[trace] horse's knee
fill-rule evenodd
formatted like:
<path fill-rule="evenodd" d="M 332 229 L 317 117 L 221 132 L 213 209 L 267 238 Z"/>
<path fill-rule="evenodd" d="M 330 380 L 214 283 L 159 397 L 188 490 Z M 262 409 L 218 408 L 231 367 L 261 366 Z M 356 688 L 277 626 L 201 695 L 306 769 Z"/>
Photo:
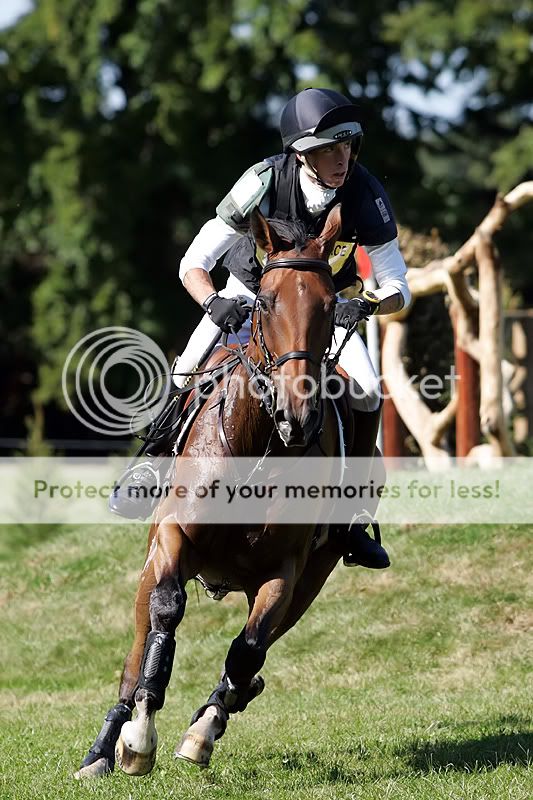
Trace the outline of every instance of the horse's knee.
<path fill-rule="evenodd" d="M 152 590 L 150 601 L 150 617 L 152 629 L 160 631 L 173 632 L 180 623 L 184 615 L 186 603 L 186 592 L 179 579 L 175 577 L 170 576 L 162 579 Z"/>
<path fill-rule="evenodd" d="M 232 684 L 249 686 L 252 678 L 257 674 L 264 664 L 266 657 L 266 643 L 260 638 L 246 634 L 246 630 L 243 630 L 236 639 L 234 639 L 229 649 L 225 664 L 225 671 Z"/>

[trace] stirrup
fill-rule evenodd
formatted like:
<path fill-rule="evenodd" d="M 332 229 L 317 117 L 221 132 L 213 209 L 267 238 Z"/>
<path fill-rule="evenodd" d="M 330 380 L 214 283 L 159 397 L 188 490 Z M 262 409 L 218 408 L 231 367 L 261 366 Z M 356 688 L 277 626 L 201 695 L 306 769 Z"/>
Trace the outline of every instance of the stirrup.
<path fill-rule="evenodd" d="M 121 476 L 117 482 L 109 498 L 109 509 L 114 513 L 128 519 L 138 519 L 144 521 L 151 515 L 160 501 L 165 490 L 164 481 L 165 477 L 154 462 L 148 460 L 128 468 Z"/>

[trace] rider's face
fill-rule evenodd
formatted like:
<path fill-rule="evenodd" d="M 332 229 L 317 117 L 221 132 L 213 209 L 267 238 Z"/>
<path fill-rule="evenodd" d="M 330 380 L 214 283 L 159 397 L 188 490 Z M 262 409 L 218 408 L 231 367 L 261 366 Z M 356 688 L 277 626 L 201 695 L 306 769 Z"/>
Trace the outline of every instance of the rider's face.
<path fill-rule="evenodd" d="M 351 141 L 346 141 L 326 146 L 312 151 L 305 156 L 310 165 L 316 172 L 323 183 L 332 188 L 338 188 L 343 184 L 349 169 L 349 161 L 351 153 Z"/>

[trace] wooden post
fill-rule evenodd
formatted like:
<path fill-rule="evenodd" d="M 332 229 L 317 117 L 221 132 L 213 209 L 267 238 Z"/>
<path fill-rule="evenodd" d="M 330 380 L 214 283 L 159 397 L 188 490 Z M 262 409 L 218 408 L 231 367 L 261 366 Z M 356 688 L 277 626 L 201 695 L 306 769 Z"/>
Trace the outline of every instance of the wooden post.
<path fill-rule="evenodd" d="M 408 430 L 400 416 L 389 393 L 385 382 L 383 381 L 383 391 L 385 396 L 382 413 L 383 455 L 390 458 L 402 457 L 408 455 L 405 439 L 410 434 Z"/>
<path fill-rule="evenodd" d="M 512 394 L 514 407 L 513 422 L 513 437 L 515 444 L 527 446 L 527 439 L 533 435 L 533 310 L 529 309 L 515 310 L 505 313 L 506 334 L 505 338 L 510 345 L 515 365 L 515 371 L 509 387 Z"/>
<path fill-rule="evenodd" d="M 458 396 L 458 400 L 456 416 L 456 457 L 466 457 L 472 448 L 480 443 L 480 429 L 479 406 L 480 402 L 479 385 L 479 365 L 469 354 L 460 348 L 457 342 L 457 337 L 454 326 L 455 356 L 455 365 L 456 373 L 455 390 Z"/>
<path fill-rule="evenodd" d="M 491 239 L 479 231 L 476 247 L 479 277 L 480 314 L 479 319 L 480 363 L 480 417 L 481 429 L 496 456 L 514 456 L 514 446 L 508 430 L 503 408 L 503 385 L 502 366 L 503 348 L 502 321 L 503 317 L 502 304 L 502 272 L 497 252 Z"/>

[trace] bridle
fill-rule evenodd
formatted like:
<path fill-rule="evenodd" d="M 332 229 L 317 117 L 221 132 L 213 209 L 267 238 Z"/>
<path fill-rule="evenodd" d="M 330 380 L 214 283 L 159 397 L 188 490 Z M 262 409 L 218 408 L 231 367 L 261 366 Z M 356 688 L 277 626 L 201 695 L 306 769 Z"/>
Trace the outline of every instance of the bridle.
<path fill-rule="evenodd" d="M 291 360 L 307 360 L 312 364 L 319 367 L 326 365 L 331 361 L 330 349 L 334 326 L 333 321 L 330 339 L 330 344 L 319 362 L 309 350 L 299 350 L 289 351 L 276 358 L 271 352 L 265 340 L 261 305 L 256 297 L 252 311 L 252 315 L 255 320 L 255 328 L 252 332 L 252 339 L 258 347 L 264 362 L 255 363 L 250 357 L 246 357 L 248 374 L 255 385 L 259 388 L 263 404 L 268 414 L 273 418 L 275 410 L 276 391 L 272 377 L 272 373 L 284 364 Z M 263 269 L 262 276 L 275 269 L 285 268 L 307 271 L 323 272 L 332 278 L 331 266 L 326 260 L 316 259 L 280 258 L 267 264 Z"/>
<path fill-rule="evenodd" d="M 256 300 L 254 307 L 260 349 L 265 360 L 266 372 L 269 373 L 290 360 L 307 360 L 319 367 L 321 362 L 318 362 L 311 352 L 307 350 L 302 350 L 290 351 L 275 359 L 273 357 L 265 342 L 262 324 L 261 307 Z M 328 262 L 320 259 L 279 259 L 265 266 L 263 270 L 263 275 L 275 269 L 282 268 L 297 269 L 303 271 L 325 272 L 328 276 L 332 276 L 331 268 Z"/>
<path fill-rule="evenodd" d="M 237 347 L 228 347 L 228 333 L 223 334 L 221 344 L 231 357 L 216 366 L 187 373 L 178 373 L 194 377 L 209 375 L 209 379 L 204 382 L 200 381 L 197 388 L 201 390 L 208 386 L 212 386 L 214 376 L 219 380 L 231 375 L 239 362 L 246 372 L 249 380 L 258 390 L 258 398 L 268 414 L 273 420 L 276 410 L 276 390 L 272 375 L 275 370 L 290 360 L 307 360 L 314 365 L 321 367 L 321 379 L 326 378 L 334 372 L 343 349 L 356 329 L 356 324 L 349 329 L 344 340 L 334 355 L 330 355 L 335 325 L 332 318 L 329 345 L 319 362 L 310 351 L 304 350 L 290 351 L 276 358 L 272 354 L 265 340 L 260 304 L 257 297 L 250 310 L 255 320 L 255 328 L 252 332 L 252 339 L 260 351 L 264 364 L 260 361 L 256 363 L 246 352 L 244 343 L 240 342 Z M 263 275 L 274 269 L 285 268 L 307 271 L 323 272 L 332 278 L 332 271 L 328 262 L 320 259 L 280 258 L 266 265 L 263 269 Z M 233 456 L 232 451 L 224 431 L 223 418 L 224 406 L 228 391 L 226 386 L 222 391 L 220 400 L 215 404 L 219 406 L 218 423 L 219 436 L 228 455 Z M 189 391 L 190 387 L 186 386 L 175 391 L 171 394 L 176 397 Z M 164 436 L 168 435 L 168 429 L 178 428 L 179 418 L 164 429 Z M 321 417 L 317 428 L 319 432 L 324 411 L 323 404 L 319 404 Z M 144 437 L 144 447 L 154 439 Z"/>

